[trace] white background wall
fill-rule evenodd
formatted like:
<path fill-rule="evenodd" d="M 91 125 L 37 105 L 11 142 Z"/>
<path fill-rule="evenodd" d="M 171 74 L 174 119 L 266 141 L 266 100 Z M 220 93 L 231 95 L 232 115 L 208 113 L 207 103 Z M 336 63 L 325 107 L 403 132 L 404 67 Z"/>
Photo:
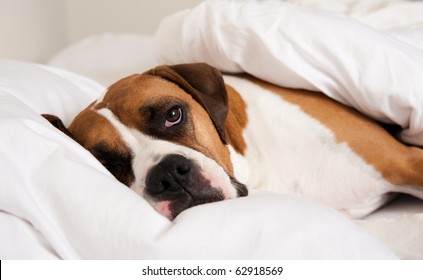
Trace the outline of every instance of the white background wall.
<path fill-rule="evenodd" d="M 63 46 L 67 40 L 66 30 L 65 1 L 45 0 L 0 0 L 0 58 L 8 58 L 39 61 L 44 59 L 51 53 Z"/>
<path fill-rule="evenodd" d="M 0 0 L 0 58 L 16 59 L 39 62 L 43 62 L 53 54 L 67 45 L 89 35 L 105 32 L 135 32 L 145 34 L 153 34 L 162 18 L 176 11 L 192 7 L 201 2 L 201 0 Z"/>
<path fill-rule="evenodd" d="M 72 41 L 79 39 L 87 35 L 103 30 L 120 32 L 125 31 L 146 33 L 147 34 L 153 34 L 162 18 L 175 12 L 176 11 L 192 7 L 201 2 L 201 0 L 65 0 L 67 10 L 69 38 Z"/>

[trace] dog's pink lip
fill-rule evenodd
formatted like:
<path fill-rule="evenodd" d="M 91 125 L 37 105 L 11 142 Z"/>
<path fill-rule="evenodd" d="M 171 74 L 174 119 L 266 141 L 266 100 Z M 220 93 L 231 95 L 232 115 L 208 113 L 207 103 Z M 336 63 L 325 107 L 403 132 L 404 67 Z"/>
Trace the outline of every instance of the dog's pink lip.
<path fill-rule="evenodd" d="M 172 213 L 170 209 L 170 205 L 171 201 L 160 201 L 154 204 L 154 208 L 161 214 L 167 218 L 172 221 L 175 218 Z"/>

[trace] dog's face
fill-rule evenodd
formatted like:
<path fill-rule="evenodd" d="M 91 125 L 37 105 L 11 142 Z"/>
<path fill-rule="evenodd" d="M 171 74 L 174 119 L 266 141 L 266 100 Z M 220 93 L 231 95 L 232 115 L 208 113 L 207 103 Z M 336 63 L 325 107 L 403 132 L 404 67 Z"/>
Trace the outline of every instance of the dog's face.
<path fill-rule="evenodd" d="M 246 187 L 235 179 L 225 134 L 225 122 L 227 111 L 227 95 L 222 77 L 218 71 L 204 64 L 186 64 L 188 65 L 161 66 L 140 75 L 133 75 L 119 81 L 110 87 L 103 97 L 92 104 L 77 116 L 68 129 L 71 136 L 94 155 L 118 180 L 128 186 L 151 203 L 156 210 L 172 220 L 182 211 L 195 205 L 248 195 Z"/>

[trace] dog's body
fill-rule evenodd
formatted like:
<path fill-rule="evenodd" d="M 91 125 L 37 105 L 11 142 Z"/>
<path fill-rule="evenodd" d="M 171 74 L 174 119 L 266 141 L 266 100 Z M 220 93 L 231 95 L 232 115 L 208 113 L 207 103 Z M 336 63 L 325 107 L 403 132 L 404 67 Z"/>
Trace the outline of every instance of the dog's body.
<path fill-rule="evenodd" d="M 389 201 L 390 193 L 404 192 L 423 197 L 423 150 L 401 144 L 378 124 L 355 111 L 330 99 L 319 93 L 280 88 L 246 76 L 225 76 L 225 82 L 217 70 L 203 63 L 158 67 L 141 75 L 134 75 L 119 81 L 110 87 L 105 95 L 79 114 L 69 128 L 69 134 L 102 162 L 116 178 L 144 197 L 161 213 L 171 219 L 175 218 L 181 211 L 199 204 L 247 195 L 246 187 L 266 189 L 284 193 L 297 194 L 323 202 L 353 217 L 362 217 Z"/>
<path fill-rule="evenodd" d="M 280 88 L 252 78 L 246 79 L 227 77 L 225 80 L 240 93 L 247 106 L 248 123 L 243 134 L 247 147 L 243 156 L 235 160 L 235 175 L 238 169 L 245 173 L 237 177 L 249 187 L 262 188 L 284 193 L 297 194 L 324 202 L 352 217 L 362 217 L 383 205 L 397 192 L 405 192 L 421 196 L 422 188 L 416 190 L 413 186 L 423 186 L 423 150 L 413 147 L 408 147 L 400 143 L 378 124 L 354 110 L 332 100 L 320 93 Z"/>

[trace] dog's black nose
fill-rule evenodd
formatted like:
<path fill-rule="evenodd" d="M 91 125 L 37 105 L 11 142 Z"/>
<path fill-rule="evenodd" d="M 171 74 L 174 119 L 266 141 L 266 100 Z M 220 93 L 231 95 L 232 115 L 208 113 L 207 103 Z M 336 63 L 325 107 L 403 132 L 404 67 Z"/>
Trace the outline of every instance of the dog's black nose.
<path fill-rule="evenodd" d="M 188 183 L 192 166 L 192 161 L 180 155 L 174 154 L 167 156 L 164 158 L 148 172 L 146 180 L 146 185 L 148 193 L 152 195 L 157 195 L 162 193 L 166 191 L 172 192 L 176 192 L 182 189 L 184 184 Z"/>

